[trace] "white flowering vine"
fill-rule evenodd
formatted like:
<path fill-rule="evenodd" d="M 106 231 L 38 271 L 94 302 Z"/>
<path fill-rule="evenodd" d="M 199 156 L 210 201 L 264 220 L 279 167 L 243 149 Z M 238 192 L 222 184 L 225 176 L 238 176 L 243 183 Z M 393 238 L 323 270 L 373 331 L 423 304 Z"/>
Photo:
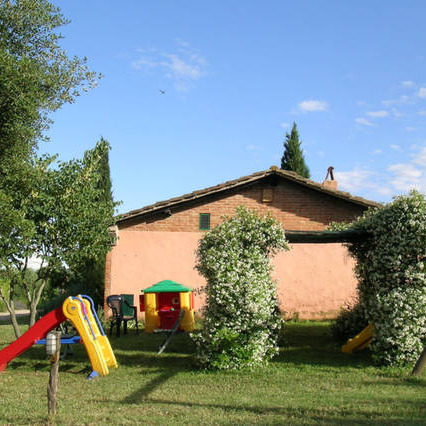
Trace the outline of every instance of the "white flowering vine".
<path fill-rule="evenodd" d="M 408 196 L 401 196 L 382 208 L 368 211 L 350 227 L 367 231 L 369 235 L 365 240 L 349 245 L 349 249 L 356 260 L 356 273 L 359 281 L 358 288 L 359 305 L 357 307 L 369 322 L 373 322 L 375 329 L 375 339 L 371 346 L 374 358 L 378 363 L 386 365 L 402 365 L 417 360 L 426 342 L 426 198 L 421 194 L 413 190 Z"/>
<path fill-rule="evenodd" d="M 200 240 L 197 252 L 197 269 L 206 279 L 206 303 L 203 314 L 204 318 L 204 325 L 202 330 L 192 335 L 196 345 L 196 358 L 203 368 L 227 370 L 245 368 L 252 368 L 263 365 L 278 352 L 277 340 L 282 321 L 276 297 L 276 283 L 271 277 L 272 267 L 269 260 L 277 251 L 290 248 L 286 242 L 284 232 L 279 222 L 269 216 L 263 217 L 243 207 L 239 207 L 234 217 L 229 218 L 209 232 Z"/>

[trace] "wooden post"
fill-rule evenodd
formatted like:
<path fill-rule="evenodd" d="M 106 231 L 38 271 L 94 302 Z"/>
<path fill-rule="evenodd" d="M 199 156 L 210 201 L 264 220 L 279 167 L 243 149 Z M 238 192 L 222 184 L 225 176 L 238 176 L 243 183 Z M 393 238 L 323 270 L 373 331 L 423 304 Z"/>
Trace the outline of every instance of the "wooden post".
<path fill-rule="evenodd" d="M 48 412 L 49 416 L 54 416 L 57 412 L 57 396 L 59 373 L 60 345 L 61 345 L 61 331 L 56 331 L 51 333 L 55 334 L 56 345 L 56 349 L 54 353 L 50 356 L 51 366 L 48 387 L 47 386 L 48 406 Z"/>
<path fill-rule="evenodd" d="M 420 376 L 423 370 L 426 365 L 426 346 L 416 363 L 413 369 L 412 374 L 412 375 L 416 376 Z"/>

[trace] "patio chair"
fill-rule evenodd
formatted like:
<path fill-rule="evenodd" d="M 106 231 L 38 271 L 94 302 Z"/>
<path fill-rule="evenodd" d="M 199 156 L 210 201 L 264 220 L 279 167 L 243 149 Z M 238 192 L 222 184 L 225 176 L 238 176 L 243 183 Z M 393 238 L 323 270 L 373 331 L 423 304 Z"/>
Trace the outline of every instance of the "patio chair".
<path fill-rule="evenodd" d="M 121 323 L 123 323 L 123 330 L 124 334 L 127 334 L 127 322 L 135 319 L 136 327 L 136 331 L 138 335 L 137 308 L 137 307 L 132 305 L 133 295 L 111 295 L 107 297 L 107 304 L 110 308 L 112 312 L 113 316 L 111 321 L 110 330 L 109 334 L 112 335 L 113 329 L 116 326 L 116 336 L 119 337 L 120 335 Z"/>
<path fill-rule="evenodd" d="M 121 294 L 122 299 L 121 303 L 122 315 L 124 324 L 123 329 L 124 327 L 124 334 L 128 333 L 127 332 L 127 321 L 135 320 L 136 328 L 136 334 L 139 334 L 138 326 L 137 313 L 137 308 L 134 304 L 134 298 L 133 294 Z"/>

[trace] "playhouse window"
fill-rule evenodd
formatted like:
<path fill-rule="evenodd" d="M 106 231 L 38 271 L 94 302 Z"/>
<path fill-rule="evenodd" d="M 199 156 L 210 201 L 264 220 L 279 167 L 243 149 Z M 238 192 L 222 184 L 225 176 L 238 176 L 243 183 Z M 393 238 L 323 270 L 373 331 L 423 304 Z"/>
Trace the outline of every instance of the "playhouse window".
<path fill-rule="evenodd" d="M 210 230 L 210 213 L 200 213 L 199 216 L 199 230 Z"/>

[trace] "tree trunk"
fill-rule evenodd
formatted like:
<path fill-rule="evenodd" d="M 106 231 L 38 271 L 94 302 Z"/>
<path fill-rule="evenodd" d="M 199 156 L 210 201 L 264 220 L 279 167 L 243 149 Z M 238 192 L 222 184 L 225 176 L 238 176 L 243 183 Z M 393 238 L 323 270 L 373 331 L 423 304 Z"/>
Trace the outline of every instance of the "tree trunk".
<path fill-rule="evenodd" d="M 423 370 L 426 365 L 426 346 L 425 348 L 417 361 L 413 369 L 412 374 L 412 375 L 416 376 L 420 376 Z"/>
<path fill-rule="evenodd" d="M 45 281 L 43 281 L 43 282 L 40 286 L 35 292 L 35 296 L 34 297 L 29 304 L 30 311 L 29 326 L 30 327 L 31 327 L 35 324 L 37 313 L 37 307 L 41 297 L 42 292 L 45 286 Z"/>
<path fill-rule="evenodd" d="M 7 309 L 9 310 L 11 322 L 13 327 L 16 338 L 22 337 L 21 336 L 21 332 L 20 327 L 18 323 L 15 311 L 13 306 L 13 309 L 11 310 Z"/>
<path fill-rule="evenodd" d="M 37 305 L 34 305 L 32 302 L 30 305 L 30 312 L 29 323 L 29 327 L 31 327 L 35 324 L 37 312 Z"/>
<path fill-rule="evenodd" d="M 17 319 L 13 300 L 8 301 L 3 294 L 0 295 L 2 301 L 3 301 L 10 315 L 11 324 L 12 324 L 16 338 L 19 338 L 21 335 L 21 333 L 19 325 Z"/>

